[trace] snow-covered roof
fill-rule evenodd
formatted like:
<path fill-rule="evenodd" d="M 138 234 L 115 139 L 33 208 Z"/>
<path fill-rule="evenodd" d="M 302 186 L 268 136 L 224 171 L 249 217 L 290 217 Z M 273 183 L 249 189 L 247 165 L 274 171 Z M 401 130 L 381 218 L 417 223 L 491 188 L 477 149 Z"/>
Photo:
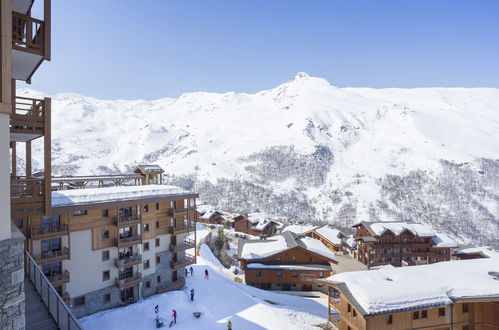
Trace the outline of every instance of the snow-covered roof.
<path fill-rule="evenodd" d="M 429 226 L 422 224 L 418 223 L 396 222 L 386 222 L 362 222 L 356 225 L 364 225 L 366 229 L 374 235 L 379 236 L 383 235 L 388 230 L 398 236 L 399 235 L 406 230 L 412 233 L 413 235 L 421 237 L 432 237 L 437 235 Z"/>
<path fill-rule="evenodd" d="M 331 271 L 332 269 L 330 265 L 310 264 L 283 264 L 271 265 L 267 265 L 260 263 L 249 263 L 246 268 L 255 269 L 265 269 L 288 270 L 307 270 L 312 271 L 310 270 L 319 271 Z"/>
<path fill-rule="evenodd" d="M 379 269 L 375 271 L 363 271 L 342 273 L 333 275 L 326 279 L 320 281 L 336 285 L 339 289 L 350 301 L 363 316 L 388 313 L 396 311 L 428 308 L 448 305 L 456 301 L 483 299 L 487 298 L 499 302 L 499 258 L 483 258 L 485 259 L 457 260 L 417 266 Z"/>
<path fill-rule="evenodd" d="M 493 250 L 489 247 L 484 246 L 480 247 L 476 247 L 463 249 L 458 251 L 453 254 L 456 255 L 465 255 L 476 254 L 480 255 L 485 258 L 499 258 L 499 252 Z"/>
<path fill-rule="evenodd" d="M 318 227 L 317 226 L 306 224 L 308 225 L 303 225 L 291 224 L 293 225 L 289 225 L 282 229 L 282 232 L 288 232 L 286 231 L 292 232 L 296 234 L 305 234 L 310 231 L 311 231 Z"/>
<path fill-rule="evenodd" d="M 276 254 L 299 246 L 300 247 L 314 253 L 335 261 L 335 255 L 320 241 L 301 235 L 297 235 L 290 232 L 285 232 L 280 235 L 274 236 L 265 240 L 240 240 L 238 248 L 238 259 L 263 259 Z"/>
<path fill-rule="evenodd" d="M 207 205 L 201 205 L 197 206 L 196 210 L 200 213 L 200 218 L 203 219 L 208 220 L 214 215 L 218 212 L 213 206 L 209 205 L 205 204 Z"/>
<path fill-rule="evenodd" d="M 146 172 L 156 172 L 161 173 L 165 171 L 158 165 L 137 165 L 134 171 L 135 172 L 136 172 L 138 168 L 141 171 L 145 173 Z"/>
<path fill-rule="evenodd" d="M 458 245 L 455 241 L 450 238 L 445 234 L 440 233 L 436 233 L 437 236 L 433 237 L 432 239 L 432 243 L 434 247 L 445 248 L 454 248 L 458 246 Z"/>
<path fill-rule="evenodd" d="M 196 194 L 178 187 L 169 185 L 141 185 L 137 186 L 123 186 L 96 188 L 52 191 L 52 207 L 58 207 L 80 205 L 85 205 L 97 203 L 121 201 L 173 196 L 178 195 L 189 195 Z"/>
<path fill-rule="evenodd" d="M 335 229 L 328 225 L 325 225 L 314 229 L 315 232 L 329 241 L 333 244 L 338 246 L 342 246 L 343 240 L 346 236 L 344 233 L 336 229 Z"/>
<path fill-rule="evenodd" d="M 352 249 L 356 247 L 356 241 L 353 235 L 351 235 L 347 237 L 344 241 L 345 244 L 349 246 L 348 247 L 352 248 Z"/>

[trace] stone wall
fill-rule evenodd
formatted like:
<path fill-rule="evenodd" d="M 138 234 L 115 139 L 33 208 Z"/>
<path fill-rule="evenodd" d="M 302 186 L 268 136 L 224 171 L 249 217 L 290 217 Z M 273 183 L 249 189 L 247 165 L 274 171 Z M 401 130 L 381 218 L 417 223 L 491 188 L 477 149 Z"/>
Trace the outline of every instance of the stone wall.
<path fill-rule="evenodd" d="M 15 226 L 12 225 L 12 235 L 10 239 L 0 241 L 0 323 L 3 329 L 24 329 L 25 325 L 24 280 L 24 237 Z"/>
<path fill-rule="evenodd" d="M 100 311 L 112 308 L 121 306 L 120 290 L 115 286 L 111 286 L 109 287 L 93 291 L 85 294 L 85 304 L 81 306 L 70 306 L 73 312 L 77 318 L 91 314 Z M 104 295 L 110 294 L 111 298 L 109 302 L 104 302 Z"/>

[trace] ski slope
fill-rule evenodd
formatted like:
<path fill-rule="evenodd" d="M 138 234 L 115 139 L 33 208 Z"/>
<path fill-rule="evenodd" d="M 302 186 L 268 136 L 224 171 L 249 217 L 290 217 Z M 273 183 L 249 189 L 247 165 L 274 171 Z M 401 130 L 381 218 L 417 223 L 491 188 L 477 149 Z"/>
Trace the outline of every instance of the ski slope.
<path fill-rule="evenodd" d="M 96 329 L 117 330 L 156 329 L 154 307 L 159 304 L 160 316 L 170 321 L 173 308 L 178 312 L 177 322 L 173 329 L 226 329 L 228 320 L 231 320 L 234 329 L 318 329 L 312 325 L 327 323 L 327 300 L 323 298 L 305 298 L 261 290 L 235 282 L 227 277 L 229 271 L 223 268 L 206 245 L 202 245 L 197 264 L 193 266 L 194 270 L 194 277 L 188 277 L 185 288 L 181 291 L 176 291 L 158 295 L 142 300 L 135 304 L 94 314 L 80 320 L 83 327 L 88 330 Z M 204 269 L 208 269 L 210 276 L 209 281 L 203 278 Z M 190 301 L 190 288 L 195 290 L 194 302 Z M 195 311 L 203 312 L 198 320 L 191 314 Z"/>

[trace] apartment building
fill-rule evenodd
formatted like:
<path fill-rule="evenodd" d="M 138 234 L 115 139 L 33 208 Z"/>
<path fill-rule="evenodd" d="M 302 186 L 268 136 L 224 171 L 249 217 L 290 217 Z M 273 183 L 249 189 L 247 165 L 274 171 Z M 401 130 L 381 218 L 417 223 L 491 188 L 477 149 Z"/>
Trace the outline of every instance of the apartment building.
<path fill-rule="evenodd" d="M 394 266 L 426 264 L 450 260 L 451 254 L 451 249 L 457 247 L 456 243 L 445 235 L 436 232 L 426 225 L 417 223 L 393 222 L 361 222 L 353 226 L 356 230 L 354 237 L 356 241 L 356 251 L 354 255 L 359 261 L 370 267 L 390 264 Z"/>
<path fill-rule="evenodd" d="M 245 281 L 249 285 L 268 290 L 297 291 L 310 291 L 316 288 L 315 279 L 328 277 L 332 271 L 331 264 L 337 264 L 334 254 L 320 241 L 302 235 L 298 235 L 288 231 L 276 236 L 267 239 L 243 240 L 239 241 L 237 257 L 240 263 L 240 267 L 245 271 Z"/>
<path fill-rule="evenodd" d="M 499 328 L 499 257 L 468 260 L 457 260 L 410 267 L 392 268 L 336 274 L 317 282 L 327 285 L 329 289 L 329 308 L 328 319 L 333 328 L 344 330 L 384 329 L 391 330 L 413 329 L 448 330 L 490 330 Z"/>
<path fill-rule="evenodd" d="M 50 126 L 50 99 L 33 99 L 16 96 L 16 81 L 30 83 L 38 67 L 46 60 L 50 60 L 51 18 L 51 0 L 40 1 L 43 17 L 33 17 L 31 11 L 34 0 L 2 0 L 0 7 L 0 51 L 1 55 L 0 67 L 1 75 L 0 98 L 0 272 L 3 279 L 0 283 L 0 317 L 3 328 L 23 329 L 25 325 L 24 310 L 24 290 L 23 281 L 24 277 L 23 248 L 24 236 L 9 222 L 13 215 L 18 215 L 20 207 L 34 209 L 41 213 L 45 212 L 47 204 L 43 197 L 47 193 L 44 179 L 31 181 L 31 141 L 38 138 L 44 138 L 46 147 L 50 145 L 50 135 L 45 132 Z M 24 148 L 26 155 L 26 173 L 21 174 L 16 172 L 15 160 L 18 147 Z M 29 205 L 17 203 L 21 194 L 32 194 L 36 195 Z M 50 160 L 50 147 L 44 159 Z M 11 153 L 13 161 L 9 162 Z M 8 167 L 12 167 L 11 173 Z"/>

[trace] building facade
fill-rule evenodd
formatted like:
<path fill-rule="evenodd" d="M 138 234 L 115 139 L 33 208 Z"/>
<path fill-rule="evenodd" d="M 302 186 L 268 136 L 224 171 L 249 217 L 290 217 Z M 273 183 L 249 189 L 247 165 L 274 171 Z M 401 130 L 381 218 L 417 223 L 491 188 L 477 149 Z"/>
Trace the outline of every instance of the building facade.
<path fill-rule="evenodd" d="M 343 242 L 347 239 L 347 235 L 340 231 L 335 229 L 328 225 L 324 225 L 313 229 L 313 230 L 308 231 L 305 235 L 320 241 L 333 252 L 338 253 L 343 253 L 345 245 L 347 245 Z"/>
<path fill-rule="evenodd" d="M 272 236 L 276 231 L 277 227 L 277 223 L 273 221 L 267 219 L 256 217 L 251 217 L 249 214 L 247 218 L 245 215 L 240 215 L 233 218 L 233 225 L 236 232 L 238 232 L 254 236 Z"/>
<path fill-rule="evenodd" d="M 370 267 L 390 264 L 394 266 L 426 264 L 450 260 L 451 252 L 451 248 L 456 246 L 455 242 L 447 238 L 443 241 L 440 236 L 428 227 L 424 225 L 416 223 L 392 222 L 362 222 L 353 226 L 356 230 L 354 237 L 356 241 L 356 251 L 354 255 L 359 261 Z"/>

